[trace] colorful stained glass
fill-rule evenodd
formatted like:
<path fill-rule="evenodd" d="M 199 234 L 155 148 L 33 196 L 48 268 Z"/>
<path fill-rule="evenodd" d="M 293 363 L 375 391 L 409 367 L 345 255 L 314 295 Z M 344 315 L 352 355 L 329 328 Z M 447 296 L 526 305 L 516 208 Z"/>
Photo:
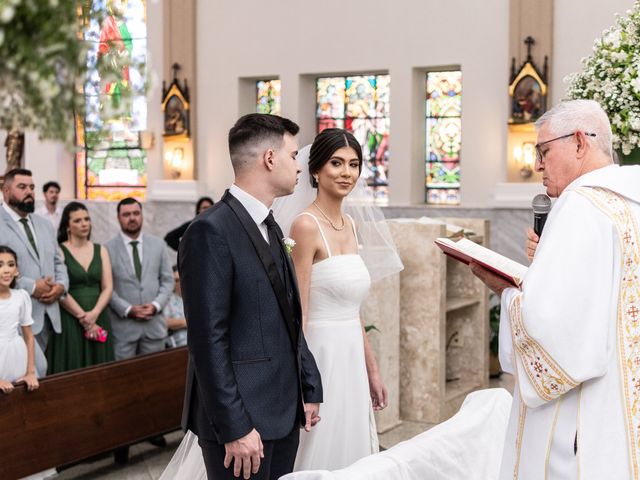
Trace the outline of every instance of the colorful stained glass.
<path fill-rule="evenodd" d="M 461 96 L 462 88 L 460 71 L 453 71 L 451 72 L 431 72 L 427 74 L 427 117 L 459 117 L 461 112 Z"/>
<path fill-rule="evenodd" d="M 461 127 L 461 106 L 462 92 L 461 71 L 449 71 L 445 72 L 427 72 L 426 111 L 426 139 L 425 168 L 426 202 L 432 204 L 459 204 L 461 143 L 462 136 Z"/>
<path fill-rule="evenodd" d="M 346 105 L 347 113 L 347 117 L 356 118 L 370 118 L 375 117 L 375 89 L 376 83 L 375 76 L 359 76 L 357 77 L 347 77 L 345 82 L 347 99 Z"/>
<path fill-rule="evenodd" d="M 271 80 L 263 80 L 256 82 L 256 88 L 257 92 L 256 97 L 256 111 L 259 113 L 277 115 L 281 115 L 281 81 L 277 79 Z"/>
<path fill-rule="evenodd" d="M 461 142 L 461 119 L 459 118 L 427 118 L 427 161 L 457 162 L 460 156 Z"/>
<path fill-rule="evenodd" d="M 345 116 L 345 77 L 331 77 L 329 78 L 318 78 L 316 89 L 317 109 L 316 118 L 336 118 L 343 119 Z"/>
<path fill-rule="evenodd" d="M 84 39 L 88 47 L 88 79 L 83 88 L 86 108 L 85 117 L 77 123 L 77 145 L 83 149 L 76 156 L 76 185 L 78 198 L 117 200 L 133 194 L 140 199 L 144 199 L 147 181 L 146 166 L 146 152 L 141 147 L 140 134 L 147 127 L 147 101 L 144 94 L 147 82 L 146 67 L 147 45 L 146 0 L 95 0 L 91 3 L 89 19 L 84 26 Z M 100 76 L 110 68 L 121 68 L 117 76 Z M 120 67 L 123 58 L 128 59 L 128 66 Z"/>
<path fill-rule="evenodd" d="M 389 114 L 390 76 L 386 75 L 366 75 L 358 76 L 318 78 L 317 83 L 317 129 L 318 133 L 327 128 L 343 128 L 353 133 L 362 147 L 364 162 L 361 176 L 366 179 L 373 200 L 377 203 L 385 205 L 388 201 L 389 142 L 390 123 Z"/>

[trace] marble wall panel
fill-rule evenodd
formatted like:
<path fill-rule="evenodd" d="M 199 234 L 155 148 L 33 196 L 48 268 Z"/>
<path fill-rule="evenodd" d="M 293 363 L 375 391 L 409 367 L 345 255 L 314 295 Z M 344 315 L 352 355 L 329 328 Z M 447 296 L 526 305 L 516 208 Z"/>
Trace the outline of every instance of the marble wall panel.
<path fill-rule="evenodd" d="M 381 377 L 388 391 L 388 406 L 383 410 L 375 413 L 378 432 L 384 432 L 396 426 L 400 423 L 400 307 L 400 277 L 398 273 L 378 281 L 372 285 L 370 292 L 361 309 L 361 315 L 365 325 L 374 325 L 379 331 L 370 331 L 367 335 L 372 348 L 375 353 Z"/>

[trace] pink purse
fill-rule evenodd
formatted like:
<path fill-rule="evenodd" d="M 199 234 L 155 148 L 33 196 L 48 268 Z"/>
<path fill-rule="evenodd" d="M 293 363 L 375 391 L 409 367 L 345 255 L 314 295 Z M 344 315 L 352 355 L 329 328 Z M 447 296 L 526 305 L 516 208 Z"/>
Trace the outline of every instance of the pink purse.
<path fill-rule="evenodd" d="M 101 327 L 99 327 L 98 335 L 94 338 L 90 338 L 88 335 L 88 331 L 84 331 L 84 335 L 88 340 L 95 341 L 101 343 L 105 343 L 107 340 L 108 335 L 108 331 L 104 329 Z"/>

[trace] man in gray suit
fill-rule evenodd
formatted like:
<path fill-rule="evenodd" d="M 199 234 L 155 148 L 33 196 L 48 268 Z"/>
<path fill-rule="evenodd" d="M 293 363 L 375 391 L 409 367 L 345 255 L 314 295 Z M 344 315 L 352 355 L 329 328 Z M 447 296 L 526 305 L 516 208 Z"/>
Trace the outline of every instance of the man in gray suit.
<path fill-rule="evenodd" d="M 163 350 L 167 331 L 166 323 L 160 312 L 167 302 L 173 290 L 174 283 L 171 265 L 166 249 L 164 241 L 158 237 L 141 232 L 143 221 L 142 204 L 133 198 L 125 198 L 118 203 L 117 210 L 121 232 L 105 244 L 111 257 L 114 288 L 110 304 L 115 356 L 117 360 L 130 358 L 136 355 Z"/>
<path fill-rule="evenodd" d="M 32 329 L 40 349 L 45 352 L 50 331 L 61 332 L 60 314 L 58 300 L 68 289 L 68 277 L 67 270 L 56 240 L 56 233 L 48 220 L 34 214 L 35 187 L 31 171 L 24 169 L 13 169 L 6 173 L 3 186 L 3 203 L 0 209 L 0 244 L 10 246 L 17 254 L 20 275 L 17 282 L 17 288 L 24 289 L 31 295 L 33 309 L 32 314 L 34 322 Z M 36 362 L 39 376 L 46 375 L 46 361 L 38 351 Z"/>

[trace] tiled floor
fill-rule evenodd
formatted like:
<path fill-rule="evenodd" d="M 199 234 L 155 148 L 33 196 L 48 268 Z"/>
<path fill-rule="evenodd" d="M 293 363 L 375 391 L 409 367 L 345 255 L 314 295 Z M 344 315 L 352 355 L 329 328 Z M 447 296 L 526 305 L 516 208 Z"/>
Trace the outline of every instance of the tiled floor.
<path fill-rule="evenodd" d="M 113 456 L 109 455 L 87 463 L 83 463 L 64 470 L 55 479 L 63 480 L 157 480 L 170 460 L 174 452 L 177 448 L 182 438 L 182 432 L 174 432 L 165 436 L 167 443 L 166 448 L 158 448 L 144 442 L 130 448 L 130 462 L 124 466 L 114 465 Z M 380 436 L 381 446 L 387 447 L 420 433 L 429 428 L 430 424 L 408 423 L 400 428 L 391 431 Z M 513 393 L 514 381 L 512 376 L 504 374 L 500 378 L 490 380 L 490 388 L 504 388 Z"/>

